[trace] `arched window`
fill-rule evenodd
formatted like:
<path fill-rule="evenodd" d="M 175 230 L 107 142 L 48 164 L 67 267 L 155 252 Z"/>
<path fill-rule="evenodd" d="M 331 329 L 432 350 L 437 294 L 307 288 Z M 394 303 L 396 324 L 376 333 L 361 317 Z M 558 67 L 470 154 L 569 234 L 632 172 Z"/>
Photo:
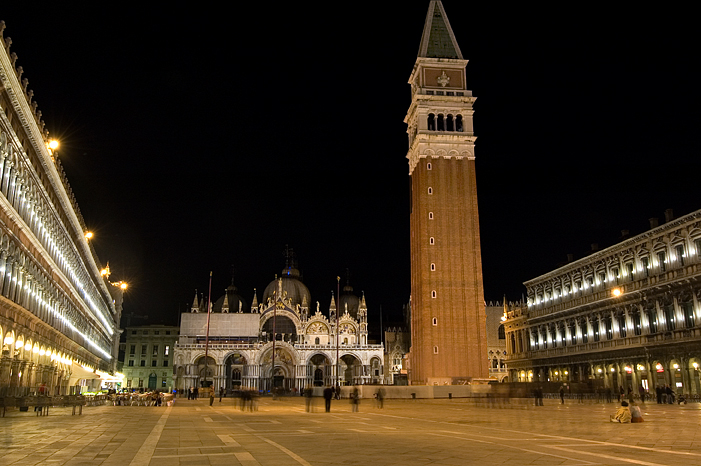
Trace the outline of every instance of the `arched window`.
<path fill-rule="evenodd" d="M 437 319 L 435 316 L 432 320 L 432 324 L 433 326 L 437 326 Z"/>
<path fill-rule="evenodd" d="M 430 131 L 434 131 L 436 130 L 436 126 L 435 115 L 431 113 L 431 114 L 428 115 L 428 130 Z"/>
<path fill-rule="evenodd" d="M 433 212 L 429 212 L 429 220 L 431 220 L 435 217 L 433 217 Z"/>
<path fill-rule="evenodd" d="M 427 163 L 427 170 L 432 170 L 432 165 L 429 161 L 429 163 Z"/>
<path fill-rule="evenodd" d="M 315 339 L 315 344 L 318 345 L 320 344 L 320 339 L 321 338 L 317 337 Z"/>
<path fill-rule="evenodd" d="M 454 131 L 454 124 L 453 115 L 448 114 L 446 118 L 446 130 L 449 131 Z"/>
<path fill-rule="evenodd" d="M 435 263 L 431 263 L 431 271 L 435 271 L 436 269 Z"/>
<path fill-rule="evenodd" d="M 445 131 L 445 125 L 444 116 L 441 114 L 438 115 L 437 124 L 437 130 L 440 131 Z"/>
<path fill-rule="evenodd" d="M 428 194 L 430 195 L 434 194 L 433 193 L 432 187 L 428 187 Z"/>
<path fill-rule="evenodd" d="M 433 352 L 434 354 L 438 354 L 438 346 L 434 346 L 433 348 Z"/>
<path fill-rule="evenodd" d="M 501 341 L 502 340 L 506 339 L 505 334 L 505 329 L 503 324 L 498 327 L 498 337 Z"/>
<path fill-rule="evenodd" d="M 436 298 L 436 292 L 434 289 L 431 293 L 431 297 L 434 298 Z"/>
<path fill-rule="evenodd" d="M 463 120 L 461 115 L 457 115 L 455 121 L 455 131 L 459 132 L 463 132 Z"/>
<path fill-rule="evenodd" d="M 430 237 L 430 245 L 434 245 L 435 243 L 435 239 L 432 237 Z"/>

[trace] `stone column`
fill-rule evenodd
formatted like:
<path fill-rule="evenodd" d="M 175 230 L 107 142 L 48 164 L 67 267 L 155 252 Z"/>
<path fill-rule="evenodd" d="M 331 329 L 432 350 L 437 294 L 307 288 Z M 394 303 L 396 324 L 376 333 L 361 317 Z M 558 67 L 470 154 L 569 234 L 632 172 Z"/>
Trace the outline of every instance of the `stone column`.
<path fill-rule="evenodd" d="M 12 360 L 8 357 L 3 356 L 0 360 L 0 393 L 6 394 L 10 385 L 10 375 Z"/>

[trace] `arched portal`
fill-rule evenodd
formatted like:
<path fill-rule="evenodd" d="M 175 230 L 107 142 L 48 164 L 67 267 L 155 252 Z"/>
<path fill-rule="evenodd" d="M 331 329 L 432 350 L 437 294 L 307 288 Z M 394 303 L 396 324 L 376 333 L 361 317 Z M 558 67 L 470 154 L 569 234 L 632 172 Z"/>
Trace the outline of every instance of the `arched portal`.
<path fill-rule="evenodd" d="M 197 368 L 198 380 L 198 387 L 211 387 L 213 383 L 213 379 L 215 372 L 216 367 L 216 363 L 213 358 L 208 356 L 205 363 L 205 357 L 203 356 L 198 359 L 196 364 Z"/>
<path fill-rule="evenodd" d="M 361 382 L 362 378 L 362 363 L 355 356 L 348 354 L 341 357 L 340 366 L 340 372 L 342 383 L 345 385 L 353 385 Z"/>
<path fill-rule="evenodd" d="M 308 373 L 313 376 L 313 385 L 316 386 L 332 385 L 332 373 L 329 359 L 324 354 L 316 354 L 310 358 L 308 365 L 309 368 Z"/>
<path fill-rule="evenodd" d="M 267 320 L 263 325 L 262 331 L 267 341 L 272 341 L 273 337 L 274 333 L 277 341 L 284 341 L 293 344 L 297 342 L 297 333 L 295 324 L 289 317 L 278 315 Z"/>
<path fill-rule="evenodd" d="M 157 385 L 157 376 L 156 374 L 152 372 L 149 376 L 148 383 L 148 389 L 151 390 L 155 390 Z"/>
<path fill-rule="evenodd" d="M 287 348 L 278 346 L 275 349 L 274 369 L 273 367 L 272 348 L 268 349 L 262 359 L 262 371 L 263 379 L 261 382 L 261 386 L 265 391 L 274 388 L 290 392 L 295 385 L 295 359 Z"/>
<path fill-rule="evenodd" d="M 225 387 L 227 391 L 240 389 L 243 384 L 244 369 L 247 363 L 245 357 L 239 353 L 235 353 L 228 356 L 225 362 L 225 375 L 226 373 Z"/>

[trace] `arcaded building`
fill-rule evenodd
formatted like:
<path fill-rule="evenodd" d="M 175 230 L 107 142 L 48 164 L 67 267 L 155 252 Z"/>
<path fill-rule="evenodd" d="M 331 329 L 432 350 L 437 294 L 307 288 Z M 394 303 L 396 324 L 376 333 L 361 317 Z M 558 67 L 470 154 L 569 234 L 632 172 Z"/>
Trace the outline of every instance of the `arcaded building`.
<path fill-rule="evenodd" d="M 639 386 L 651 391 L 657 386 L 669 385 L 678 393 L 701 394 L 699 375 L 701 358 L 701 210 L 674 219 L 671 211 L 666 212 L 666 222 L 659 226 L 656 219 L 651 219 L 650 230 L 602 250 L 594 251 L 587 256 L 526 282 L 528 300 L 526 305 L 510 307 L 505 324 L 510 378 L 515 381 L 560 381 L 589 382 L 599 386 L 639 390 Z"/>
<path fill-rule="evenodd" d="M 261 301 L 254 289 L 251 305 L 244 299 L 233 284 L 213 303 L 207 339 L 207 303 L 196 295 L 190 312 L 181 314 L 180 338 L 175 346 L 175 388 L 182 389 L 211 385 L 217 389 L 250 389 L 267 391 L 274 387 L 289 390 L 300 390 L 307 386 L 371 384 L 384 383 L 383 345 L 368 343 L 367 315 L 368 309 L 364 294 L 357 295 L 349 283 L 344 286 L 338 302 L 333 295 L 326 298 L 330 304 L 323 309 L 318 301 L 314 304 L 309 290 L 303 282 L 299 270 L 293 265 L 288 265 L 264 290 Z"/>
<path fill-rule="evenodd" d="M 0 334 L 2 349 L 0 360 L 0 395 L 25 395 L 43 384 L 50 394 L 66 394 L 69 386 L 107 378 L 115 371 L 120 331 L 118 327 L 122 301 L 122 289 L 102 277 L 100 264 L 86 236 L 87 229 L 69 184 L 59 162 L 55 147 L 50 147 L 48 134 L 23 69 L 17 62 L 17 55 L 11 51 L 11 39 L 2 35 L 6 25 L 0 21 Z"/>
<path fill-rule="evenodd" d="M 472 125 L 474 97 L 466 86 L 465 68 L 468 62 L 463 57 L 441 2 L 431 0 L 416 62 L 410 78 L 412 101 L 404 121 L 408 125 L 409 147 L 407 155 L 411 185 L 410 241 L 411 245 L 411 326 L 410 379 L 413 384 L 452 384 L 466 383 L 475 378 L 487 378 L 487 346 L 475 164 L 475 137 Z"/>

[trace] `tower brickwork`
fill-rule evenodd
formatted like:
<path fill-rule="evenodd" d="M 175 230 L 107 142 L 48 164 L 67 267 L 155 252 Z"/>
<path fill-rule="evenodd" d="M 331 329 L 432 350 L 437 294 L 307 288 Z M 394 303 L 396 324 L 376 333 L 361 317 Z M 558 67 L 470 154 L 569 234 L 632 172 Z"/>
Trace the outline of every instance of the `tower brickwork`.
<path fill-rule="evenodd" d="M 475 168 L 474 135 L 472 122 L 474 98 L 465 83 L 465 69 L 467 62 L 463 57 L 440 1 L 431 0 L 417 60 L 409 81 L 412 92 L 412 102 L 405 120 L 408 126 L 409 144 L 408 157 L 412 191 L 412 203 L 410 220 L 411 240 L 411 299 L 412 308 L 411 381 L 415 384 L 436 384 L 457 383 L 474 378 L 486 378 L 488 374 L 485 306 L 484 302 Z"/>

